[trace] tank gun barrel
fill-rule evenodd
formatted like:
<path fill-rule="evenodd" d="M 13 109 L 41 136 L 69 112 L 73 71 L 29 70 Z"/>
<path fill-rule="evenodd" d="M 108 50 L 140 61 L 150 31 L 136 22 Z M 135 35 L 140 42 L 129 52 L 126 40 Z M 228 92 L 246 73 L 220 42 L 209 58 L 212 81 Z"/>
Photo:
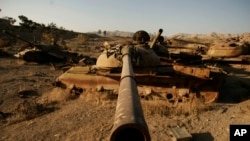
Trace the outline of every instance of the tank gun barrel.
<path fill-rule="evenodd" d="M 150 46 L 150 48 L 153 48 L 156 43 L 156 42 L 161 35 L 163 31 L 163 29 L 159 29 L 158 33 L 154 39 Z"/>
<path fill-rule="evenodd" d="M 31 45 L 31 46 L 35 46 L 33 43 L 26 40 L 22 38 L 21 38 L 18 36 L 8 31 L 4 30 L 3 29 L 3 33 L 16 38 Z"/>
<path fill-rule="evenodd" d="M 122 61 L 123 63 L 119 89 L 119 93 L 117 103 L 114 123 L 113 126 L 110 139 L 112 141 L 122 141 L 129 140 L 146 141 L 150 141 L 150 137 L 147 125 L 144 118 L 142 109 L 135 79 L 131 61 L 131 50 L 132 49 L 127 46 L 122 49 L 122 56 L 123 54 Z"/>

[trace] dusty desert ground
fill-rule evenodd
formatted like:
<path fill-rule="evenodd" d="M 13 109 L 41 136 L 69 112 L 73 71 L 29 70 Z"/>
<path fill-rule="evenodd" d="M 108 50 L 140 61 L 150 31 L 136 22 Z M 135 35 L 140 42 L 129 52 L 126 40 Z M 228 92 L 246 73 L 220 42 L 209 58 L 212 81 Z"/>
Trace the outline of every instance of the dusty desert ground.
<path fill-rule="evenodd" d="M 114 117 L 116 102 L 116 98 L 106 98 L 105 93 L 87 92 L 85 91 L 77 97 L 70 95 L 69 91 L 56 88 L 52 85 L 56 78 L 64 72 L 61 69 L 55 70 L 48 64 L 38 64 L 25 62 L 7 55 L 2 55 L 0 59 L 0 141 L 14 141 L 32 140 L 55 141 L 59 140 L 72 141 L 106 141 L 109 137 Z M 191 104 L 181 104 L 175 107 L 170 107 L 165 103 L 161 101 L 146 101 L 142 100 L 142 104 L 146 121 L 148 125 L 152 141 L 166 141 L 171 140 L 170 131 L 170 127 L 185 127 L 192 136 L 195 141 L 229 141 L 229 124 L 250 124 L 250 66 L 244 66 L 230 67 L 228 66 L 224 68 L 229 72 L 221 88 L 221 94 L 218 102 L 206 105 L 198 102 L 198 101 Z"/>

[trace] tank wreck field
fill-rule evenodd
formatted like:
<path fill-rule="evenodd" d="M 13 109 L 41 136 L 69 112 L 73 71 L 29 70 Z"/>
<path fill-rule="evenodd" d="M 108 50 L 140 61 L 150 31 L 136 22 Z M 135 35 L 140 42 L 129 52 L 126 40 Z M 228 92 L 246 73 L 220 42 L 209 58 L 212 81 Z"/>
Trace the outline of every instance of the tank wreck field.
<path fill-rule="evenodd" d="M 230 125 L 250 125 L 250 33 L 232 34 L 211 33 L 207 34 L 179 34 L 169 37 L 162 36 L 163 28 L 153 34 L 149 34 L 146 29 L 120 35 L 109 32 L 83 33 L 57 29 L 44 30 L 36 29 L 32 31 L 16 26 L 5 25 L 1 26 L 0 41 L 0 141 L 27 140 L 36 140 L 97 141 L 121 141 L 125 140 L 160 141 L 184 140 L 203 141 L 229 141 Z"/>

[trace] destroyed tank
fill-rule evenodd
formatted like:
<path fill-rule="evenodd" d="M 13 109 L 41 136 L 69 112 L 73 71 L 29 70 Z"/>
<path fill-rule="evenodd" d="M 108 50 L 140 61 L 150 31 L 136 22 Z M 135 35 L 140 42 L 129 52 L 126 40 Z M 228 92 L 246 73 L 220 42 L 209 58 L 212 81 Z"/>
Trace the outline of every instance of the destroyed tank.
<path fill-rule="evenodd" d="M 22 41 L 28 44 L 28 47 L 25 47 L 25 49 L 19 52 L 14 55 L 17 58 L 19 58 L 24 60 L 28 62 L 47 63 L 52 63 L 67 62 L 72 61 L 76 63 L 78 63 L 78 54 L 76 53 L 69 52 L 65 50 L 64 51 L 61 47 L 54 43 L 55 44 L 36 44 L 22 38 L 8 31 L 4 30 L 3 29 L 3 33 Z"/>
<path fill-rule="evenodd" d="M 224 71 L 219 68 L 209 68 L 201 64 L 192 66 L 175 63 L 170 63 L 166 64 L 156 52 L 157 46 L 155 46 L 157 40 L 160 36 L 163 30 L 161 28 L 152 43 L 149 43 L 149 37 L 145 31 L 139 31 L 134 34 L 136 44 L 130 44 L 131 56 L 131 61 L 137 84 L 138 92 L 141 98 L 147 100 L 166 100 L 166 102 L 174 104 L 181 102 L 191 102 L 195 97 L 206 103 L 210 103 L 216 101 L 219 95 L 219 89 L 224 77 Z M 95 89 L 98 91 L 102 91 L 106 90 L 110 91 L 117 92 L 119 88 L 119 82 L 121 75 L 122 65 L 124 68 L 122 61 L 123 53 L 122 55 L 122 50 L 126 45 L 119 44 L 115 46 L 105 48 L 98 58 L 95 65 L 85 66 L 74 66 L 57 78 L 55 85 L 64 88 L 68 88 L 75 92 L 80 93 L 88 89 Z M 146 37 L 135 37 L 144 35 Z"/>
<path fill-rule="evenodd" d="M 229 63 L 234 64 L 232 63 L 243 64 L 249 64 L 250 62 L 250 45 L 248 42 L 244 41 L 240 41 L 240 39 L 236 37 L 237 38 L 219 39 L 213 42 L 210 47 L 206 53 L 202 55 L 203 60 L 209 62 L 215 61 L 220 62 Z"/>
<path fill-rule="evenodd" d="M 212 42 L 195 42 L 194 40 L 172 39 L 166 41 L 168 42 L 165 42 L 168 52 L 168 58 L 170 58 L 174 61 L 176 61 L 180 63 L 188 64 L 193 63 L 203 63 L 212 65 L 221 64 L 249 64 L 250 62 L 250 45 L 248 41 L 242 40 L 238 37 L 233 37 L 235 38 L 217 39 Z"/>

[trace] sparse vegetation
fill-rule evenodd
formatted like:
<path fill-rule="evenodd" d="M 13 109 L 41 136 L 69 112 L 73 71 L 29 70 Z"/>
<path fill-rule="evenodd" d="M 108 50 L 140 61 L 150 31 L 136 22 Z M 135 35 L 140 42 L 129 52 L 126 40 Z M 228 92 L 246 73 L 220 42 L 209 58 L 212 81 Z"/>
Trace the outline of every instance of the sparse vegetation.
<path fill-rule="evenodd" d="M 78 34 L 76 38 L 76 40 L 80 43 L 78 44 L 83 44 L 87 41 L 89 37 L 82 34 Z"/>
<path fill-rule="evenodd" d="M 10 24 L 14 25 L 14 24 L 16 21 L 17 20 L 11 17 L 6 17 L 8 16 L 2 18 L 5 19 L 9 21 L 10 23 Z"/>
<path fill-rule="evenodd" d="M 54 42 L 55 38 L 53 34 L 51 33 L 43 33 L 42 36 L 44 38 L 45 42 L 50 42 L 50 43 Z"/>

